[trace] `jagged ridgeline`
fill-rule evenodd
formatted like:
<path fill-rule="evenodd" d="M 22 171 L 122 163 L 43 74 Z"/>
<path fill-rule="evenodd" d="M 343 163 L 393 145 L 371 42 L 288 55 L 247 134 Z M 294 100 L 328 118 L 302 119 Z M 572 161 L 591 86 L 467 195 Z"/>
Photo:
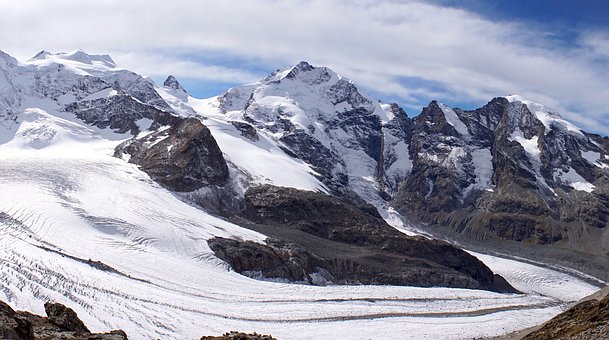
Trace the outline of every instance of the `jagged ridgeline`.
<path fill-rule="evenodd" d="M 564 273 L 478 253 L 496 252 L 568 266 L 607 280 L 609 139 L 577 129 L 550 109 L 517 96 L 494 98 L 480 109 L 462 110 L 433 101 L 418 115 L 409 117 L 397 104 L 384 104 L 368 96 L 353 82 L 325 67 L 315 67 L 305 62 L 275 72 L 257 82 L 240 86 L 208 99 L 193 98 L 173 75 L 161 84 L 116 66 L 110 56 L 75 52 L 54 54 L 43 51 L 24 64 L 5 54 L 0 54 L 0 258 L 0 298 L 21 308 L 40 306 L 46 301 L 66 299 L 92 329 L 104 330 L 111 324 L 143 338 L 200 336 L 200 319 L 212 320 L 205 333 L 216 334 L 230 330 L 229 324 L 266 326 L 242 328 L 288 335 L 295 324 L 306 328 L 303 337 L 324 329 L 328 335 L 348 322 L 366 319 L 360 331 L 368 335 L 384 331 L 386 317 L 440 319 L 450 316 L 473 336 L 478 320 L 499 312 L 511 318 L 493 318 L 497 329 L 520 327 L 502 320 L 516 318 L 523 323 L 541 320 L 595 287 Z M 430 315 L 420 316 L 422 303 Z"/>

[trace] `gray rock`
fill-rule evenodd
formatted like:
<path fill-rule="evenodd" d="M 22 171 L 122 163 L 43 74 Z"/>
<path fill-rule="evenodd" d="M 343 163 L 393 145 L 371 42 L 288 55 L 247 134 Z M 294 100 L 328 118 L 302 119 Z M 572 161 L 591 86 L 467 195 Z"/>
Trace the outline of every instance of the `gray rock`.
<path fill-rule="evenodd" d="M 461 136 L 447 120 L 437 103 L 433 102 L 417 117 L 413 120 L 410 149 L 413 160 L 412 172 L 401 185 L 391 204 L 414 221 L 427 223 L 439 231 L 444 228 L 470 239 L 483 240 L 491 238 L 520 242 L 552 245 L 599 255 L 608 252 L 607 245 L 600 242 L 606 233 L 609 213 L 608 172 L 598 165 L 592 164 L 581 153 L 591 151 L 604 155 L 609 153 L 607 146 L 602 137 L 585 133 L 575 133 L 555 124 L 548 128 L 521 102 L 509 102 L 504 98 L 495 98 L 484 107 L 473 111 L 453 110 L 467 127 L 470 136 Z M 475 170 L 475 151 L 487 147 L 491 153 L 490 191 L 470 190 L 470 186 L 478 180 Z M 576 190 L 555 177 L 556 171 L 567 171 L 571 168 L 597 188 L 591 193 Z M 523 138 L 533 141 L 537 139 L 540 152 L 539 161 L 531 156 L 512 136 L 516 130 L 521 130 Z M 454 150 L 461 150 L 456 158 Z"/>
<path fill-rule="evenodd" d="M 77 315 L 72 309 L 68 308 L 61 304 L 57 303 L 53 303 L 47 302 L 44 306 L 46 312 L 48 317 L 48 321 L 54 325 L 65 331 L 69 331 L 79 333 L 91 333 L 88 329 L 84 324 L 77 316 Z"/>
<path fill-rule="evenodd" d="M 246 209 L 242 215 L 254 223 L 241 221 L 240 225 L 256 230 L 281 241 L 269 241 L 266 245 L 232 240 L 211 240 L 210 246 L 220 258 L 228 262 L 237 272 L 258 272 L 265 278 L 282 278 L 292 281 L 312 282 L 313 273 L 324 273 L 328 282 L 339 284 L 382 284 L 471 288 L 514 292 L 513 288 L 473 256 L 447 243 L 420 237 L 409 237 L 390 226 L 382 219 L 374 207 L 368 205 L 358 206 L 325 194 L 271 186 L 262 186 L 247 190 L 245 195 Z"/>
<path fill-rule="evenodd" d="M 154 180 L 172 190 L 182 192 L 193 191 L 206 186 L 225 184 L 229 176 L 227 164 L 215 140 L 207 127 L 196 118 L 177 118 L 170 128 L 157 131 L 139 139 L 135 137 L 117 146 L 115 154 L 118 158 L 123 154 L 130 155 L 129 162 L 136 164 Z"/>
<path fill-rule="evenodd" d="M 123 330 L 114 330 L 107 333 L 91 333 L 73 310 L 58 303 L 45 303 L 45 309 L 48 317 L 43 317 L 22 311 L 15 311 L 8 305 L 0 300 L 0 335 L 1 339 L 22 340 L 44 339 L 105 340 L 128 340 L 127 336 Z"/>
<path fill-rule="evenodd" d="M 118 133 L 124 133 L 129 132 L 133 135 L 137 135 L 142 129 L 138 124 L 139 121 L 145 118 L 152 122 L 143 129 L 155 129 L 163 125 L 168 125 L 173 123 L 177 117 L 173 116 L 170 112 L 161 110 L 153 106 L 141 102 L 135 99 L 131 96 L 123 93 L 106 98 L 102 98 L 89 101 L 85 101 L 75 102 L 66 106 L 63 110 L 73 113 L 86 123 L 102 129 L 109 128 Z"/>
<path fill-rule="evenodd" d="M 597 299 L 593 298 L 585 299 L 566 311 L 553 318 L 544 324 L 538 329 L 524 336 L 522 340 L 543 340 L 566 339 L 609 339 L 609 297 L 606 293 L 605 287 L 605 296 Z"/>

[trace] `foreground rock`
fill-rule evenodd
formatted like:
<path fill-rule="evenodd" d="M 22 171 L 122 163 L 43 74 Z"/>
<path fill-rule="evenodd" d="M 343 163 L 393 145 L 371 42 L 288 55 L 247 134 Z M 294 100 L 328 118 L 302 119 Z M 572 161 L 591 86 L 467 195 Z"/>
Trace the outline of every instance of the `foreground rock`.
<path fill-rule="evenodd" d="M 291 281 L 303 281 L 315 284 L 333 283 L 338 284 L 379 284 L 420 286 L 424 287 L 435 286 L 480 289 L 505 292 L 515 291 L 502 277 L 493 274 L 491 270 L 473 256 L 445 242 L 418 237 L 406 236 L 387 224 L 380 216 L 374 207 L 367 205 L 357 207 L 331 196 L 289 188 L 262 186 L 248 190 L 245 195 L 246 207 L 244 215 L 251 223 L 241 221 L 241 225 L 261 232 L 277 240 L 269 240 L 266 245 L 240 241 L 216 238 L 209 241 L 210 246 L 217 256 L 226 261 L 237 271 L 254 277 L 279 278 Z"/>
<path fill-rule="evenodd" d="M 592 298 L 584 301 L 580 303 L 542 325 L 541 328 L 527 335 L 522 339 L 529 340 L 577 339 L 609 339 L 609 299 L 608 290 L 606 287 L 603 292 L 604 297 Z"/>
<path fill-rule="evenodd" d="M 116 330 L 106 333 L 91 333 L 73 310 L 57 303 L 45 303 L 44 307 L 48 317 L 43 317 L 23 311 L 15 311 L 6 303 L 0 301 L 0 338 L 5 339 L 19 340 L 42 339 L 79 339 L 102 340 L 124 340 L 128 339 L 125 333 L 121 330 Z"/>

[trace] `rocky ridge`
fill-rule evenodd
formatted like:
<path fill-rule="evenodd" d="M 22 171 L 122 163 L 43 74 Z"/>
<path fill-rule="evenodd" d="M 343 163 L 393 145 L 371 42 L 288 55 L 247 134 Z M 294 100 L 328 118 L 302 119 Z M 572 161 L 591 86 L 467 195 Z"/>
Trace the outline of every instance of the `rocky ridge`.
<path fill-rule="evenodd" d="M 609 176 L 609 164 L 606 138 L 582 131 L 534 104 L 515 98 L 495 98 L 482 108 L 473 111 L 453 110 L 433 101 L 414 121 L 410 149 L 413 160 L 412 172 L 402 184 L 391 204 L 404 214 L 413 220 L 443 227 L 477 240 L 494 238 L 539 244 L 550 244 L 598 255 L 607 254 L 605 238 L 609 208 L 608 184 Z"/>
<path fill-rule="evenodd" d="M 388 225 L 381 217 L 373 206 L 368 205 L 356 206 L 329 195 L 280 187 L 262 186 L 249 189 L 245 195 L 246 209 L 242 216 L 255 224 L 239 223 L 277 239 L 267 240 L 267 245 L 219 238 L 211 239 L 208 243 L 217 256 L 226 261 L 237 271 L 251 276 L 321 284 L 382 284 L 424 286 L 440 286 L 491 290 L 503 292 L 516 292 L 513 288 L 473 256 L 447 243 L 420 237 L 407 236 Z"/>

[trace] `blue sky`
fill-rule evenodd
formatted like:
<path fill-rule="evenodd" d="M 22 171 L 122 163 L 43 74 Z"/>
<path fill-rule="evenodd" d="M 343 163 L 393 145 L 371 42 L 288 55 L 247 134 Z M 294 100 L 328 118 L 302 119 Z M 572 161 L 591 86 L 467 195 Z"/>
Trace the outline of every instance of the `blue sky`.
<path fill-rule="evenodd" d="M 579 29 L 600 28 L 608 29 L 609 2 L 605 0 L 493 0 L 437 0 L 437 4 L 461 8 L 475 12 L 494 20 L 515 20 L 534 25 L 539 25 L 549 29 L 570 31 Z"/>
<path fill-rule="evenodd" d="M 222 1 L 198 0 L 163 1 L 159 0 L 103 0 L 92 2 L 61 0 L 50 2 L 22 0 L 0 2 L 0 49 L 24 61 L 42 49 L 58 52 L 82 49 L 90 53 L 109 53 L 119 65 L 162 82 L 167 75 L 174 74 L 194 96 L 203 97 L 219 94 L 229 87 L 255 81 L 278 69 L 305 60 L 316 66 L 327 66 L 346 77 L 377 99 L 400 103 L 412 117 L 433 99 L 464 108 L 478 107 L 496 96 L 517 94 L 554 108 L 576 124 L 587 129 L 609 134 L 609 22 L 609 1 L 591 0 L 518 1 L 498 0 L 241 0 Z"/>

